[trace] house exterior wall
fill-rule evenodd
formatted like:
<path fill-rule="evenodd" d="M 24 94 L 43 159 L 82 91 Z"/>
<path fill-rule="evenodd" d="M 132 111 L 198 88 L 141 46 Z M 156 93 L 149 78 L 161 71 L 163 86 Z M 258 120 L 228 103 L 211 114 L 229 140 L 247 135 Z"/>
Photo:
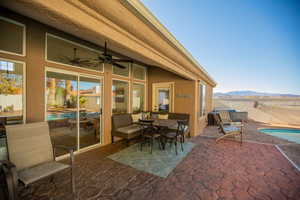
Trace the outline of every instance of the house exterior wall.
<path fill-rule="evenodd" d="M 199 118 L 197 114 L 198 102 L 198 79 L 186 79 L 186 73 L 180 76 L 161 68 L 155 67 L 149 67 L 147 72 L 146 81 L 133 80 L 132 76 L 127 78 L 118 76 L 112 74 L 112 65 L 108 64 L 104 64 L 104 72 L 100 72 L 92 71 L 76 67 L 71 67 L 56 63 L 46 61 L 45 56 L 45 41 L 46 33 L 50 33 L 82 44 L 92 48 L 100 48 L 97 45 L 46 25 L 29 18 L 0 7 L 0 16 L 8 18 L 26 25 L 26 56 L 13 55 L 0 52 L 0 58 L 8 59 L 25 62 L 26 64 L 26 123 L 44 121 L 45 119 L 45 77 L 46 67 L 48 67 L 80 73 L 94 75 L 102 77 L 104 85 L 103 92 L 103 139 L 103 144 L 109 144 L 111 140 L 112 90 L 112 81 L 115 79 L 128 81 L 130 85 L 129 91 L 132 91 L 132 83 L 137 82 L 144 83 L 146 88 L 145 103 L 145 110 L 151 110 L 152 106 L 152 84 L 162 82 L 175 82 L 175 87 L 174 112 L 190 114 L 190 125 L 192 135 L 198 135 L 205 125 L 205 117 Z M 212 104 L 212 86 L 207 83 L 207 89 L 206 104 L 207 110 L 211 110 Z M 129 99 L 131 108 L 132 103 L 132 98 Z"/>
<path fill-rule="evenodd" d="M 196 81 L 188 80 L 169 72 L 159 68 L 149 68 L 148 71 L 148 105 L 148 110 L 151 111 L 152 109 L 152 84 L 155 83 L 173 82 L 174 84 L 174 112 L 183 113 L 187 113 L 191 115 L 190 126 L 194 126 L 193 120 L 194 122 L 194 120 L 192 116 L 195 104 L 194 96 L 195 98 L 194 89 L 194 82 Z M 180 98 L 183 94 L 187 94 L 190 96 L 187 98 Z M 185 106 L 188 105 L 190 106 Z"/>

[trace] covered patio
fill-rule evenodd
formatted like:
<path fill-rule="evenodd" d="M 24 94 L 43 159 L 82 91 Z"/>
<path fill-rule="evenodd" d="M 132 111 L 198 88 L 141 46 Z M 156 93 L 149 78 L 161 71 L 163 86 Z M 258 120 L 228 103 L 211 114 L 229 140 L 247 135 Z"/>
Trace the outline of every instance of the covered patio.
<path fill-rule="evenodd" d="M 239 142 L 231 140 L 223 140 L 218 143 L 212 138 L 216 131 L 216 127 L 209 127 L 204 130 L 204 136 L 197 136 L 187 141 L 196 144 L 191 151 L 165 179 L 158 176 L 139 170 L 112 160 L 108 157 L 126 148 L 125 144 L 121 142 L 112 144 L 83 153 L 76 156 L 76 182 L 79 199 L 83 200 L 98 199 L 217 199 L 300 199 L 300 173 L 282 154 L 270 141 L 276 142 L 276 138 L 270 138 L 269 142 L 264 144 L 251 141 L 245 141 L 241 147 Z M 28 190 L 23 190 L 20 195 L 24 199 L 72 199 L 72 195 L 69 196 L 70 192 L 68 173 L 64 172 L 55 176 L 55 184 L 50 183 L 47 179 L 37 183 L 32 186 L 33 192 L 33 197 Z M 254 135 L 259 133 L 253 133 L 253 126 L 259 125 L 252 122 L 246 125 L 245 130 L 246 135 Z"/>

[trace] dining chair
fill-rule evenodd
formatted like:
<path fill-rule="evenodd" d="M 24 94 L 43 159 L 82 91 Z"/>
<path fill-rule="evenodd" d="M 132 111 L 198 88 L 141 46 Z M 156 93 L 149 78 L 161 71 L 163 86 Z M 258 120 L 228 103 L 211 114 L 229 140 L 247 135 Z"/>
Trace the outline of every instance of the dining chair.
<path fill-rule="evenodd" d="M 161 136 L 158 132 L 158 130 L 153 124 L 154 120 L 139 120 L 139 124 L 141 127 L 141 136 L 140 149 L 142 152 L 143 145 L 147 143 L 150 145 L 150 150 L 151 153 L 152 155 L 153 147 L 155 140 L 158 140 L 158 144 L 160 149 L 162 149 L 161 146 Z"/>
<path fill-rule="evenodd" d="M 176 155 L 178 155 L 177 146 L 178 139 L 179 140 L 181 147 L 182 153 L 184 150 L 183 148 L 184 138 L 187 126 L 187 120 L 178 120 L 177 123 L 178 124 L 177 129 L 176 131 L 172 131 L 168 132 L 165 134 L 163 136 L 165 140 L 165 143 L 170 143 L 170 145 L 171 147 L 174 142 L 175 148 Z"/>

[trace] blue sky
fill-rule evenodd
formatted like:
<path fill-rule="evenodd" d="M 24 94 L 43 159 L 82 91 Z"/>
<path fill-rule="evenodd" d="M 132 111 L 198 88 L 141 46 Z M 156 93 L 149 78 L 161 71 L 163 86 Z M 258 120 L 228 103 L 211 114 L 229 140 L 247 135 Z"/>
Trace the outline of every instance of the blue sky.
<path fill-rule="evenodd" d="M 141 0 L 145 5 L 149 9 L 204 67 L 209 73 L 219 84 L 214 91 L 223 92 L 235 90 L 252 90 L 266 92 L 275 92 L 300 94 L 300 1 L 296 0 L 192 0 L 185 1 L 179 0 Z"/>

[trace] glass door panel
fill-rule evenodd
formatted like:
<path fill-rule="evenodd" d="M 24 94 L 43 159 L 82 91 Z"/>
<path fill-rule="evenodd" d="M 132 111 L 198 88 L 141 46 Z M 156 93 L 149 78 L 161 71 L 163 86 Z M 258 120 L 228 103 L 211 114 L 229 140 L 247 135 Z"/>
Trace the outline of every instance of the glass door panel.
<path fill-rule="evenodd" d="M 157 112 L 173 112 L 173 105 L 174 105 L 173 101 L 174 87 L 174 83 L 153 83 L 152 88 L 153 86 L 152 101 L 152 111 Z"/>
<path fill-rule="evenodd" d="M 78 116 L 77 99 L 77 90 L 78 86 L 77 76 L 54 72 L 48 71 L 46 75 L 46 120 L 48 121 L 50 130 L 50 135 L 52 140 L 55 145 L 63 145 L 73 147 L 77 149 L 78 143 L 78 129 L 77 120 Z M 65 154 L 65 152 L 57 150 L 55 155 L 58 156 Z"/>
<path fill-rule="evenodd" d="M 157 98 L 158 104 L 158 111 L 161 112 L 169 112 L 169 103 L 170 101 L 169 96 L 170 98 L 169 92 L 170 94 L 169 88 L 158 88 L 158 94 Z"/>
<path fill-rule="evenodd" d="M 79 140 L 80 148 L 82 148 L 97 144 L 99 144 L 101 140 L 101 126 L 102 104 L 102 83 L 100 79 L 85 77 L 80 77 L 79 88 L 79 107 L 80 105 L 79 114 L 80 118 L 79 119 Z"/>

